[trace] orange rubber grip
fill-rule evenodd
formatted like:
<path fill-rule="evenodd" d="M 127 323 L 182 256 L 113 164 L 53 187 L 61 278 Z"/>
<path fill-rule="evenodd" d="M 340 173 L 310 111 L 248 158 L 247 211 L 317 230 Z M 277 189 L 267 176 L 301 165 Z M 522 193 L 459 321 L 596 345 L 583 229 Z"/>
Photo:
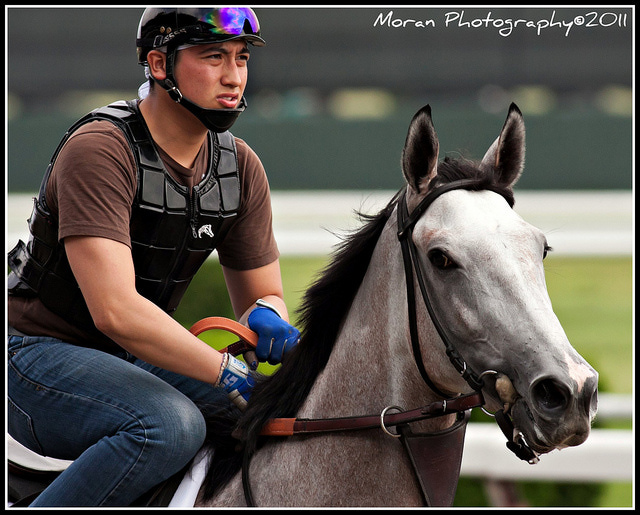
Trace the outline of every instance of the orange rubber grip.
<path fill-rule="evenodd" d="M 241 338 L 241 342 L 237 342 L 237 344 L 233 344 L 220 350 L 221 353 L 230 352 L 235 355 L 248 350 L 252 350 L 257 346 L 258 340 L 258 335 L 250 329 L 236 321 L 223 317 L 206 317 L 193 324 L 189 330 L 192 334 L 197 335 L 209 330 L 225 330 Z"/>

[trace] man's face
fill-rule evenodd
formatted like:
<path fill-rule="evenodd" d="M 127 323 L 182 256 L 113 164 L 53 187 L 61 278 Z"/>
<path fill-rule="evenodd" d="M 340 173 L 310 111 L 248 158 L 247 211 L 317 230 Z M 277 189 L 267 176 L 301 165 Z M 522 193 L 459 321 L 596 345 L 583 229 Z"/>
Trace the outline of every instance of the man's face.
<path fill-rule="evenodd" d="M 239 39 L 221 43 L 202 44 L 179 50 L 176 59 L 174 74 L 180 90 L 185 97 L 204 108 L 215 109 L 234 108 L 238 106 L 246 86 L 248 71 L 249 50 L 245 41 Z"/>

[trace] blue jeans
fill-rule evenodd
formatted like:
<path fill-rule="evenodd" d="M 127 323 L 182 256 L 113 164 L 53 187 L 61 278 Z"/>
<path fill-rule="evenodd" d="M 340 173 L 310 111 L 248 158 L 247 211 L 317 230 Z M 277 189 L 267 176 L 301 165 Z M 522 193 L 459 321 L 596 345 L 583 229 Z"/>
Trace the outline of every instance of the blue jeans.
<path fill-rule="evenodd" d="M 8 336 L 8 390 L 9 400 L 8 429 L 12 437 L 31 450 L 47 456 L 74 461 L 34 502 L 31 506 L 127 506 L 153 487 L 181 470 L 194 456 L 204 442 L 206 430 L 204 418 L 193 401 L 229 404 L 226 392 L 209 384 L 154 367 L 123 352 L 121 356 L 72 345 L 53 338 Z"/>

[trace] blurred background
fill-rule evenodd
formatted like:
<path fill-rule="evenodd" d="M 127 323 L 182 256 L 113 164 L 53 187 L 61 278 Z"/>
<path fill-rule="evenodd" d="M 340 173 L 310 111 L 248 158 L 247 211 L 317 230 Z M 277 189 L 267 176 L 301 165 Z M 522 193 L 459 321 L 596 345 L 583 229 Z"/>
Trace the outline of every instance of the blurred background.
<path fill-rule="evenodd" d="M 352 210 L 373 211 L 403 185 L 399 159 L 411 116 L 426 103 L 431 104 L 442 155 L 481 157 L 502 128 L 510 102 L 516 102 L 525 116 L 527 131 L 527 166 L 516 188 L 516 211 L 547 233 L 555 252 L 545 262 L 549 291 L 557 314 L 575 348 L 600 371 L 600 411 L 592 436 L 583 446 L 548 455 L 536 468 L 517 461 L 505 451 L 503 439 L 477 445 L 470 430 L 456 506 L 512 505 L 628 507 L 635 502 L 632 483 L 633 351 L 632 343 L 633 161 L 633 32 L 636 12 L 630 7 L 540 8 L 431 8 L 414 6 L 353 8 L 323 7 L 255 7 L 268 46 L 252 49 L 246 95 L 249 106 L 231 130 L 254 148 L 264 163 L 272 189 L 276 238 L 283 254 L 281 260 L 286 301 L 293 312 L 305 288 L 323 266 L 339 231 L 358 225 Z M 6 7 L 6 137 L 7 249 L 28 236 L 25 222 L 45 168 L 67 127 L 84 113 L 115 100 L 135 98 L 145 75 L 136 61 L 135 34 L 143 7 L 26 7 Z M 191 286 L 176 317 L 186 325 L 211 314 L 212 291 L 224 290 L 217 262 L 210 260 Z M 226 298 L 213 308 L 217 315 L 231 309 Z M 474 448 L 491 455 L 479 462 L 472 460 Z"/>
<path fill-rule="evenodd" d="M 249 105 L 232 130 L 251 144 L 265 164 L 273 189 L 395 189 L 403 185 L 398 162 L 410 118 L 425 103 L 431 104 L 443 152 L 461 152 L 480 158 L 499 130 L 511 100 L 524 112 L 528 131 L 527 171 L 518 187 L 525 189 L 630 189 L 632 184 L 632 9 L 615 8 L 265 8 L 256 8 L 267 47 L 252 49 L 247 97 Z M 36 187 L 62 132 L 79 116 L 112 100 L 133 98 L 144 77 L 135 55 L 135 35 L 142 8 L 18 8 L 7 9 L 8 135 L 9 191 L 31 191 Z"/>

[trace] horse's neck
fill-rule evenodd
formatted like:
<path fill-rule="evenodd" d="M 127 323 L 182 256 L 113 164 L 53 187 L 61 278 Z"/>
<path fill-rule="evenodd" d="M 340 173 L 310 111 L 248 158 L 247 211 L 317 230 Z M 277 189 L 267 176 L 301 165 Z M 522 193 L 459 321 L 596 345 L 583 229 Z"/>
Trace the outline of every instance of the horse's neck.
<path fill-rule="evenodd" d="M 401 255 L 393 216 L 383 231 L 362 284 L 345 319 L 327 364 L 319 376 L 297 416 L 301 418 L 330 418 L 377 414 L 390 404 L 410 409 L 427 404 L 436 398 L 420 376 L 413 358 L 408 336 L 406 289 Z M 388 506 L 417 505 L 422 501 L 419 486 L 401 443 L 378 430 L 352 431 L 348 436 L 331 433 L 316 435 L 312 438 L 272 439 L 259 449 L 252 460 L 251 479 L 258 504 L 268 506 L 321 505 Z M 222 492 L 217 500 L 222 506 L 242 502 L 242 487 L 239 474 L 231 487 Z M 452 424 L 451 417 L 440 417 L 410 427 L 415 432 L 437 430 Z"/>
<path fill-rule="evenodd" d="M 382 232 L 366 274 L 336 341 L 328 363 L 316 382 L 298 416 L 311 418 L 355 416 L 380 412 L 386 406 L 397 405 L 405 409 L 410 409 L 428 404 L 437 398 L 421 378 L 414 360 L 409 339 L 405 278 L 400 247 L 396 236 L 395 219 L 393 215 Z M 437 419 L 426 424 L 430 430 L 451 423 L 446 416 L 445 420 Z"/>

